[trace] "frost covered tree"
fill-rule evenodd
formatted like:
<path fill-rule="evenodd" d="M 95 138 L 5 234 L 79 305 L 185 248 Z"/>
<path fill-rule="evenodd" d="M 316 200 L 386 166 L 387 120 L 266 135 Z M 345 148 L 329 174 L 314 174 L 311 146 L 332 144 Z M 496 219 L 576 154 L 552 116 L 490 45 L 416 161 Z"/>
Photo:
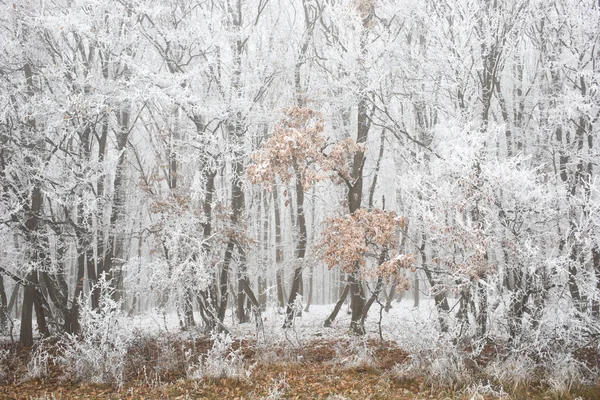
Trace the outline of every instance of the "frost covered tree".
<path fill-rule="evenodd" d="M 576 43 L 594 41 L 598 15 L 597 5 L 565 2 L 547 8 L 538 3 L 458 1 L 447 5 L 427 3 L 427 12 L 415 12 L 414 24 L 406 28 L 404 54 L 415 68 L 403 78 L 406 83 L 412 77 L 424 82 L 419 89 L 408 85 L 410 96 L 391 95 L 385 104 L 378 104 L 374 120 L 395 134 L 402 157 L 396 159 L 399 172 L 399 194 L 412 219 L 419 221 L 408 233 L 420 239 L 421 264 L 417 268 L 426 275 L 436 298 L 442 329 L 447 329 L 448 301 L 457 298 L 456 315 L 460 337 L 506 334 L 516 343 L 528 336 L 529 328 L 544 330 L 544 318 L 550 313 L 577 315 L 580 321 L 589 321 L 597 291 L 589 282 L 596 282 L 595 227 L 588 217 L 594 208 L 594 183 L 588 180 L 595 168 L 586 161 L 593 150 L 594 129 L 590 112 L 597 100 L 587 88 L 593 85 L 589 72 L 595 56 Z M 592 325 L 585 322 L 582 329 L 593 333 Z M 438 62 L 441 56 L 447 61 L 443 66 Z M 588 17 L 581 19 L 577 16 L 584 11 Z M 571 13 L 562 8 L 574 6 Z"/>
<path fill-rule="evenodd" d="M 35 261 L 27 267 L 29 278 L 25 287 L 24 312 L 30 311 L 31 293 L 30 283 L 46 288 L 49 298 L 37 295 L 38 327 L 44 331 L 42 309 L 58 311 L 67 331 L 77 330 L 78 298 L 83 290 L 84 274 L 92 283 L 99 273 L 106 272 L 118 279 L 118 272 L 113 274 L 112 264 L 122 247 L 115 231 L 123 199 L 122 174 L 131 111 L 127 102 L 119 98 L 119 85 L 128 79 L 126 61 L 110 61 L 111 57 L 121 58 L 131 50 L 121 31 L 110 30 L 120 22 L 128 24 L 129 11 L 118 6 L 122 13 L 114 20 L 104 18 L 96 19 L 102 12 L 84 7 L 38 9 L 28 2 L 7 10 L 2 25 L 12 44 L 4 54 L 5 79 L 16 89 L 22 81 L 29 89 L 6 93 L 7 145 L 20 137 L 12 121 L 29 121 L 28 141 L 34 140 L 37 155 L 26 156 L 35 173 L 25 175 L 16 182 L 12 173 L 5 175 L 5 184 L 33 194 L 29 231 L 37 230 Z M 116 147 L 121 153 L 112 176 L 105 163 L 110 125 L 114 127 Z M 98 33 L 103 27 L 107 37 L 113 34 L 114 40 L 98 43 Z M 30 327 L 26 322 L 22 327 L 21 341 L 27 344 Z M 101 215 L 110 215 L 110 225 L 105 225 Z M 76 282 L 74 291 L 69 291 L 70 279 Z M 20 210 L 11 207 L 13 220 Z M 76 271 L 75 277 L 65 273 L 72 268 Z M 22 322 L 31 321 L 30 315 L 23 315 Z M 71 252 L 71 243 L 75 243 L 75 253 Z M 92 252 L 92 246 L 98 246 L 98 252 Z M 107 89 L 113 94 L 107 97 Z"/>
<path fill-rule="evenodd" d="M 249 167 L 248 172 L 253 183 L 265 183 L 270 186 L 276 183 L 277 176 L 283 183 L 287 184 L 293 181 L 296 195 L 296 213 L 299 232 L 295 251 L 296 263 L 289 299 L 287 303 L 286 319 L 283 327 L 290 327 L 295 314 L 295 303 L 301 289 L 303 264 L 306 253 L 308 237 L 304 203 L 305 191 L 317 182 L 325 178 L 318 168 L 322 166 L 324 159 L 323 152 L 328 144 L 322 135 L 323 129 L 323 119 L 319 113 L 309 109 L 294 107 L 286 110 L 285 117 L 275 128 L 273 135 L 253 157 L 254 163 Z"/>
<path fill-rule="evenodd" d="M 351 329 L 364 334 L 366 313 L 387 287 L 406 287 L 411 279 L 414 292 L 430 295 L 436 310 L 435 324 L 458 345 L 498 338 L 518 350 L 531 338 L 542 338 L 548 347 L 556 336 L 571 350 L 598 336 L 597 322 L 600 312 L 599 192 L 596 161 L 600 100 L 598 96 L 600 13 L 597 1 L 450 0 L 446 1 L 294 0 L 285 6 L 264 0 L 240 1 L 74 0 L 31 2 L 26 0 L 0 5 L 0 239 L 5 246 L 0 261 L 0 326 L 18 314 L 22 344 L 31 345 L 36 324 L 40 335 L 78 332 L 82 301 L 94 309 L 100 308 L 100 280 L 104 276 L 114 302 L 133 314 L 153 309 L 176 313 L 183 329 L 227 330 L 229 323 L 247 322 L 271 301 L 287 307 L 283 325 L 290 326 L 303 286 L 321 287 L 326 304 L 338 300 L 326 323 L 330 324 L 350 296 Z"/>

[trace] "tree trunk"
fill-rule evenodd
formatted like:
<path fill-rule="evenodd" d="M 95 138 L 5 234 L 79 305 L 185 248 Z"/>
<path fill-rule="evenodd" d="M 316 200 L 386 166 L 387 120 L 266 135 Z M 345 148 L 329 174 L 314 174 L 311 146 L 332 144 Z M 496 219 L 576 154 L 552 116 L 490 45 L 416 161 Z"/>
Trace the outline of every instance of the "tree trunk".
<path fill-rule="evenodd" d="M 277 185 L 275 183 L 272 188 L 273 197 L 275 228 L 275 243 L 276 253 L 275 257 L 276 269 L 276 282 L 277 292 L 278 306 L 281 310 L 285 305 L 285 288 L 283 280 L 284 271 L 283 270 L 283 249 L 281 227 L 281 219 Z"/>
<path fill-rule="evenodd" d="M 414 309 L 419 307 L 420 293 L 420 281 L 417 273 L 414 274 L 413 285 L 413 305 Z"/>
<path fill-rule="evenodd" d="M 241 154 L 236 154 L 236 159 L 233 166 L 232 195 L 232 209 L 231 222 L 233 227 L 238 227 L 239 223 L 245 204 L 245 199 L 242 184 L 243 164 L 241 158 Z M 228 241 L 225 253 L 223 265 L 221 272 L 219 284 L 220 288 L 220 301 L 218 315 L 220 321 L 223 322 L 228 302 L 228 278 L 229 270 L 233 257 L 233 253 L 237 244 L 237 239 L 233 233 Z"/>
<path fill-rule="evenodd" d="M 219 285 L 217 281 L 217 275 L 213 272 L 211 284 L 207 290 L 198 294 L 198 304 L 205 321 L 208 331 L 211 331 L 221 324 L 221 320 L 219 320 L 217 308 L 219 305 L 219 300 L 218 296 L 219 290 Z M 205 186 L 205 195 L 203 203 L 203 209 L 205 220 L 203 226 L 203 232 L 202 253 L 205 260 L 209 259 L 211 252 L 211 248 L 209 240 L 212 234 L 212 206 L 215 189 L 215 178 L 217 173 L 216 169 L 205 172 L 206 183 Z M 204 133 L 204 126 L 200 122 L 200 118 L 195 118 L 198 134 Z"/>
<path fill-rule="evenodd" d="M 262 230 L 262 241 L 263 239 L 262 257 L 264 261 L 263 266 L 260 271 L 257 281 L 259 306 L 261 311 L 266 311 L 267 303 L 267 296 L 268 288 L 266 276 L 266 268 L 269 258 L 269 251 L 270 247 L 269 240 L 269 228 L 268 197 L 265 190 L 261 190 L 262 206 L 262 215 L 260 212 L 258 217 L 262 217 L 263 221 L 261 226 Z"/>
<path fill-rule="evenodd" d="M 364 289 L 361 281 L 353 274 L 349 275 L 350 288 L 351 300 L 352 300 L 351 305 L 352 310 L 351 317 L 351 323 L 350 328 L 355 334 L 360 335 L 365 335 L 365 327 L 361 324 L 362 312 L 365 305 L 365 298 Z"/>
<path fill-rule="evenodd" d="M 314 280 L 313 274 L 314 270 L 314 266 L 311 264 L 310 268 L 309 277 L 309 290 L 307 298 L 307 304 L 306 302 L 305 312 L 309 312 L 309 311 L 312 301 L 313 296 Z"/>
<path fill-rule="evenodd" d="M 328 317 L 324 323 L 325 328 L 326 327 L 330 327 L 337 316 L 343 304 L 347 297 L 350 290 L 350 283 L 348 283 L 344 288 L 344 289 L 332 312 Z"/>
<path fill-rule="evenodd" d="M 45 312 L 44 305 L 47 304 L 44 297 L 42 293 L 36 286 L 39 286 L 38 273 L 34 272 L 32 276 L 34 284 L 34 295 L 33 302 L 34 308 L 36 315 L 36 319 L 38 331 L 43 338 L 49 335 L 49 332 L 47 328 Z"/>
<path fill-rule="evenodd" d="M 220 296 L 218 312 L 218 318 L 221 323 L 224 321 L 225 314 L 227 309 L 228 299 L 228 275 L 229 269 L 232 259 L 235 245 L 232 239 L 230 239 L 226 247 L 223 265 L 220 276 L 219 283 L 219 288 Z"/>
<path fill-rule="evenodd" d="M 6 326 L 8 318 L 7 298 L 4 283 L 3 277 L 0 273 L 0 331 L 3 330 Z"/>
<path fill-rule="evenodd" d="M 237 315 L 239 323 L 245 323 L 249 321 L 250 313 L 246 308 L 247 304 L 246 293 L 246 287 L 250 285 L 246 272 L 244 267 L 243 269 L 239 274 L 238 282 L 237 301 Z"/>
<path fill-rule="evenodd" d="M 184 295 L 184 327 L 187 329 L 196 326 L 193 310 L 193 294 L 191 288 L 186 288 Z"/>
<path fill-rule="evenodd" d="M 90 262 L 87 265 L 88 279 L 90 287 L 91 306 L 93 310 L 99 309 L 100 293 L 100 289 L 97 284 L 97 280 L 104 273 L 104 255 L 106 251 L 105 246 L 103 225 L 101 225 L 97 231 L 96 236 L 97 257 L 94 263 Z M 109 121 L 108 116 L 103 119 L 101 133 L 98 142 L 98 162 L 101 163 L 104 161 L 106 153 L 109 128 Z M 102 199 L 105 194 L 105 187 L 104 178 L 102 177 L 98 180 L 97 187 L 97 198 Z M 106 79 L 108 77 L 108 70 L 103 70 Z M 101 217 L 104 214 L 100 213 Z"/>
<path fill-rule="evenodd" d="M 354 329 L 356 333 L 364 334 L 366 332 L 365 325 L 365 321 L 367 317 L 369 311 L 372 305 L 378 297 L 384 285 L 383 277 L 379 276 L 375 287 L 371 295 L 367 301 L 363 306 L 360 317 L 359 325 L 358 329 Z M 377 261 L 378 265 L 382 265 L 386 261 L 388 257 L 388 249 L 384 248 L 381 252 L 379 256 Z"/>
<path fill-rule="evenodd" d="M 597 246 L 592 249 L 592 259 L 593 267 L 596 277 L 597 282 L 596 283 L 596 288 L 599 293 L 600 291 L 600 250 Z M 597 318 L 600 316 L 600 301 L 597 299 L 595 299 L 592 306 L 592 315 Z"/>
<path fill-rule="evenodd" d="M 234 231 L 241 228 L 240 222 L 245 206 L 245 199 L 242 178 L 244 174 L 243 151 L 244 133 L 242 112 L 238 111 L 227 123 L 227 131 L 232 134 L 233 144 L 240 149 L 234 151 L 232 165 L 232 183 L 231 190 L 232 202 L 231 224 Z M 220 280 L 220 301 L 218 317 L 222 323 L 227 307 L 227 290 L 228 272 L 233 256 L 233 252 L 236 247 L 242 252 L 240 257 L 245 258 L 242 246 L 238 241 L 236 232 L 232 232 L 227 245 Z M 242 70 L 242 56 L 246 43 L 240 35 L 231 45 L 234 67 L 231 78 L 233 96 L 236 101 L 241 96 L 242 84 L 241 78 Z M 236 0 L 234 8 L 230 9 L 231 24 L 241 29 L 243 22 L 242 5 L 241 0 Z M 238 287 L 241 283 L 243 288 L 245 276 L 241 276 L 238 280 Z M 238 302 L 238 315 L 243 309 L 243 305 Z"/>
<path fill-rule="evenodd" d="M 28 347 L 33 346 L 33 326 L 32 322 L 33 312 L 33 306 L 35 294 L 35 288 L 32 284 L 28 283 L 25 286 L 21 311 L 21 316 L 20 337 L 19 341 L 21 345 Z M 33 273 L 28 274 L 26 279 L 29 282 Z"/>
<path fill-rule="evenodd" d="M 372 305 L 377 299 L 380 294 L 383 287 L 384 287 L 383 283 L 383 279 L 380 275 L 377 280 L 376 286 L 374 290 L 364 306 L 362 312 L 360 321 L 361 325 L 363 331 L 365 331 L 365 321 L 367 317 L 369 311 Z"/>
<path fill-rule="evenodd" d="M 479 301 L 479 308 L 477 316 L 477 328 L 479 337 L 484 337 L 487 333 L 488 302 L 487 290 L 486 286 L 481 282 L 485 279 L 485 275 L 479 278 L 477 285 Z"/>
<path fill-rule="evenodd" d="M 36 287 L 38 283 L 37 276 L 37 271 L 33 270 L 28 273 L 26 279 L 21 316 L 20 343 L 25 346 L 31 346 L 33 343 L 33 329 L 32 325 L 33 309 L 35 304 L 38 325 L 38 329 L 45 334 L 45 317 L 43 313 L 43 308 L 39 306 L 39 299 L 36 295 Z M 29 208 L 29 215 L 24 227 L 25 236 L 31 252 L 30 258 L 33 264 L 35 264 L 45 258 L 41 254 L 46 250 L 41 248 L 38 235 L 40 235 L 39 229 L 41 213 L 43 208 L 43 195 L 41 190 L 38 186 L 34 186 L 31 195 L 31 205 Z M 25 64 L 23 68 L 26 80 L 27 92 L 28 96 L 33 96 L 35 91 L 33 79 L 33 71 L 31 65 Z M 45 144 L 42 140 L 37 143 L 36 147 L 38 151 L 42 151 Z M 31 119 L 26 122 L 34 129 L 36 125 L 35 120 Z"/>
<path fill-rule="evenodd" d="M 8 307 L 7 311 L 9 315 L 12 311 L 14 306 L 15 310 L 15 318 L 17 317 L 19 313 L 18 306 L 18 302 L 17 300 L 19 296 L 19 292 L 21 285 L 22 284 L 15 284 L 12 291 L 8 305 Z"/>
<path fill-rule="evenodd" d="M 438 319 L 440 326 L 441 332 L 448 332 L 448 325 L 445 319 L 445 315 L 449 312 L 450 308 L 447 300 L 446 291 L 434 294 L 434 301 L 438 315 Z M 427 262 L 427 256 L 425 252 L 426 236 L 423 232 L 422 237 L 422 243 L 420 247 L 420 251 L 422 260 L 422 268 L 425 273 L 427 279 L 431 288 L 435 287 L 437 283 L 428 267 Z"/>
<path fill-rule="evenodd" d="M 286 317 L 283 328 L 288 328 L 292 326 L 292 321 L 297 311 L 294 306 L 298 295 L 301 293 L 303 262 L 305 256 L 307 243 L 307 230 L 304 209 L 304 189 L 301 176 L 297 170 L 296 175 L 296 183 L 297 217 L 299 232 L 299 236 L 296 249 L 296 260 L 297 264 L 295 268 L 291 291 L 286 311 Z"/>
<path fill-rule="evenodd" d="M 364 289 L 361 281 L 357 278 L 358 265 L 354 265 L 354 272 L 348 275 L 348 279 L 350 286 L 351 305 L 352 313 L 350 329 L 358 335 L 364 334 L 364 327 L 361 326 L 360 320 L 365 301 Z M 351 175 L 354 182 L 349 188 L 348 193 L 348 200 L 350 215 L 361 208 L 363 185 L 363 171 L 365 159 L 364 151 L 360 150 L 353 155 L 352 175 Z M 367 101 L 364 97 L 359 100 L 358 108 L 357 131 L 357 137 L 356 144 L 361 145 L 366 143 L 369 129 L 368 116 Z"/>
<path fill-rule="evenodd" d="M 26 278 L 21 317 L 20 341 L 23 346 L 31 346 L 33 343 L 32 318 L 34 305 L 35 307 L 38 325 L 38 330 L 44 335 L 47 333 L 46 328 L 45 317 L 43 308 L 41 304 L 41 300 L 36 293 L 37 291 L 38 280 L 37 271 L 30 271 Z M 25 233 L 32 252 L 31 257 L 31 261 L 35 264 L 45 259 L 44 250 L 40 245 L 41 240 L 38 237 L 39 233 L 40 215 L 43 204 L 43 195 L 41 191 L 38 187 L 34 187 L 31 197 L 30 215 L 25 224 Z"/>

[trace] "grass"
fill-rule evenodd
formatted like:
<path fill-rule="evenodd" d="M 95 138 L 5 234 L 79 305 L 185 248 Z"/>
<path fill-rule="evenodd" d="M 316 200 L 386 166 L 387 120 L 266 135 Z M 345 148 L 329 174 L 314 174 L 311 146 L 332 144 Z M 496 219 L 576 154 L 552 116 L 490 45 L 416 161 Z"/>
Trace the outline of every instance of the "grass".
<path fill-rule="evenodd" d="M 380 343 L 375 340 L 365 341 L 361 350 L 348 339 L 318 339 L 291 351 L 285 343 L 268 345 L 248 341 L 236 342 L 235 350 L 240 349 L 248 365 L 255 365 L 249 379 L 233 379 L 229 378 L 192 380 L 186 378 L 184 355 L 193 351 L 197 355 L 205 354 L 211 347 L 211 341 L 204 339 L 186 342 L 174 339 L 170 340 L 149 339 L 138 343 L 128 353 L 127 382 L 120 388 L 107 385 L 91 385 L 69 381 L 58 366 L 50 365 L 47 376 L 42 379 L 23 380 L 27 358 L 26 348 L 16 354 L 11 365 L 13 377 L 0 386 L 0 398 L 5 399 L 195 399 L 374 399 L 525 399 L 600 399 L 600 386 L 574 388 L 568 393 L 556 393 L 534 383 L 516 388 L 503 397 L 491 392 L 492 385 L 476 388 L 454 388 L 434 387 L 424 375 L 401 380 L 395 372 L 395 366 L 406 362 L 408 355 L 393 342 Z"/>

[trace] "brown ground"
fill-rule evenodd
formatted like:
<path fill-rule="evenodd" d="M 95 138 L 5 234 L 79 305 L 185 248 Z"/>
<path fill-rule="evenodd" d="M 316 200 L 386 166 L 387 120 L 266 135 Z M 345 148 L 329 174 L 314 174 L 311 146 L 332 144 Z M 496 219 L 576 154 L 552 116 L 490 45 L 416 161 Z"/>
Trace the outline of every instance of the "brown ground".
<path fill-rule="evenodd" d="M 0 399 L 231 399 L 251 399 L 272 398 L 299 399 L 463 399 L 484 399 L 447 389 L 433 388 L 425 376 L 409 380 L 400 380 L 394 372 L 394 365 L 404 363 L 408 355 L 392 343 L 369 342 L 368 347 L 371 356 L 367 363 L 358 363 L 348 340 L 320 340 L 301 347 L 287 346 L 257 347 L 248 341 L 241 344 L 245 360 L 250 364 L 256 364 L 249 379 L 212 379 L 197 381 L 185 379 L 185 371 L 182 367 L 183 363 L 173 363 L 168 371 L 156 369 L 156 361 L 162 345 L 154 341 L 143 342 L 133 349 L 128 357 L 129 361 L 127 383 L 121 388 L 105 385 L 92 385 L 80 384 L 69 381 L 58 367 L 51 367 L 46 379 L 23 381 L 19 376 L 24 376 L 26 355 L 25 349 L 21 354 L 21 362 L 11 366 L 12 378 L 0 386 Z M 600 387 L 572 390 L 571 394 L 560 394 L 545 392 L 541 387 L 516 388 L 511 395 L 511 399 L 600 399 Z M 183 359 L 183 352 L 189 348 L 200 354 L 210 348 L 211 342 L 204 340 L 199 340 L 195 343 L 172 342 L 175 361 Z"/>

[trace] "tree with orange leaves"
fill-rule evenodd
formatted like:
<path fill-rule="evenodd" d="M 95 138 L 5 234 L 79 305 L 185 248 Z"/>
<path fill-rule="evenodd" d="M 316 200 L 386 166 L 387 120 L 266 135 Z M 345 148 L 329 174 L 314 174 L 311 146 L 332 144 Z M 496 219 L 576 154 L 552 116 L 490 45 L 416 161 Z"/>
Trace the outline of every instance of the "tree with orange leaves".
<path fill-rule="evenodd" d="M 304 210 L 304 191 L 319 181 L 330 177 L 349 184 L 351 177 L 347 159 L 365 150 L 349 138 L 331 146 L 330 150 L 325 154 L 328 143 L 323 136 L 324 125 L 322 115 L 317 111 L 306 108 L 293 107 L 285 110 L 285 117 L 275 127 L 273 135 L 252 158 L 254 163 L 248 167 L 249 178 L 253 184 L 273 184 L 278 176 L 285 183 L 295 182 L 299 237 L 296 247 L 296 259 L 303 259 L 306 253 L 307 239 L 307 231 Z M 408 281 L 398 276 L 400 269 L 412 266 L 413 256 L 398 255 L 398 230 L 406 225 L 406 220 L 392 211 L 375 210 L 369 211 L 359 208 L 347 216 L 328 220 L 328 228 L 323 234 L 322 245 L 325 249 L 324 259 L 329 268 L 339 266 L 346 272 L 362 279 L 377 278 L 377 285 L 373 295 L 378 295 L 384 282 L 396 277 L 399 285 L 406 286 Z M 298 296 L 302 278 L 302 266 L 299 262 L 294 271 L 294 277 L 286 311 L 285 327 L 290 327 L 294 315 L 294 303 Z M 364 332 L 364 318 L 352 318 L 352 329 L 358 333 Z M 361 306 L 360 314 L 365 316 L 374 298 Z M 368 258 L 372 258 L 378 261 L 374 268 L 369 268 Z M 390 254 L 395 256 L 390 260 Z"/>
<path fill-rule="evenodd" d="M 307 230 L 304 209 L 304 194 L 306 189 L 311 187 L 315 182 L 324 179 L 326 176 L 319 167 L 324 161 L 323 151 L 327 145 L 327 141 L 322 135 L 324 125 L 322 116 L 319 112 L 306 108 L 292 107 L 284 110 L 285 116 L 275 127 L 273 136 L 269 138 L 260 151 L 254 154 L 252 158 L 254 162 L 248 168 L 248 174 L 252 183 L 273 184 L 278 176 L 285 184 L 294 181 L 296 192 L 297 218 L 299 231 L 298 241 L 296 245 L 296 259 L 300 260 L 305 258 L 307 243 Z M 295 314 L 294 306 L 300 290 L 302 279 L 302 264 L 298 263 L 294 270 L 294 275 L 292 287 L 287 306 L 284 327 L 290 327 Z"/>
<path fill-rule="evenodd" d="M 327 228 L 322 234 L 320 245 L 324 251 L 324 260 L 328 268 L 340 267 L 343 271 L 354 276 L 361 281 L 377 278 L 377 283 L 369 299 L 362 306 L 356 318 L 352 318 L 351 328 L 357 335 L 365 332 L 364 324 L 368 311 L 382 289 L 384 282 L 388 283 L 395 278 L 396 289 L 408 289 L 408 280 L 400 274 L 401 270 L 410 269 L 414 271 L 415 257 L 411 254 L 399 254 L 399 239 L 398 231 L 405 228 L 407 223 L 405 218 L 397 215 L 394 211 L 387 211 L 379 209 L 367 210 L 362 208 L 349 215 L 328 219 Z M 330 315 L 324 325 L 329 327 L 333 319 Z M 343 300 L 343 296 L 336 306 L 338 312 Z"/>

